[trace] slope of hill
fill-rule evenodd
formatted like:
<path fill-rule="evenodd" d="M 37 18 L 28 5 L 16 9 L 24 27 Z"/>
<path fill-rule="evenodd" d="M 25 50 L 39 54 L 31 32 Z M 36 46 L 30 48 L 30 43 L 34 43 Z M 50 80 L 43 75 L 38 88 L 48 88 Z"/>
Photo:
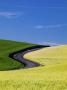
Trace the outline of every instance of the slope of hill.
<path fill-rule="evenodd" d="M 48 65 L 52 65 L 59 64 L 67 62 L 67 45 L 60 45 L 62 46 L 58 46 L 52 47 L 44 48 L 40 50 L 35 51 L 25 54 L 24 57 L 34 61 L 40 62 L 40 64 L 43 64 L 47 66 Z"/>
<path fill-rule="evenodd" d="M 60 46 L 50 47 L 39 50 L 31 52 L 25 55 L 24 54 L 24 58 L 26 58 L 39 63 L 45 65 L 43 66 L 38 67 L 27 69 L 15 70 L 11 71 L 13 70 L 9 71 L 0 71 L 0 90 L 67 90 L 67 45 L 64 45 Z"/>
<path fill-rule="evenodd" d="M 21 63 L 14 60 L 10 58 L 9 59 L 9 54 L 16 51 L 26 48 L 31 46 L 33 45 L 28 43 L 22 42 L 18 42 L 6 40 L 0 40 L 0 70 L 11 70 L 24 67 L 25 66 L 21 64 Z"/>

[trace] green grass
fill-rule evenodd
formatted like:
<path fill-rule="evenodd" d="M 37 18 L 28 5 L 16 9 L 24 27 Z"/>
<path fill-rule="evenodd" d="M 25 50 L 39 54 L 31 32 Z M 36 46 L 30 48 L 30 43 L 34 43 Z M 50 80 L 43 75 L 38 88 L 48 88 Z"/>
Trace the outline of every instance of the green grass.
<path fill-rule="evenodd" d="M 28 43 L 22 42 L 18 42 L 6 40 L 0 40 L 0 71 L 3 70 L 1 71 L 6 70 L 11 70 L 15 69 L 22 68 L 25 66 L 19 62 L 16 61 L 10 58 L 9 57 L 10 52 L 11 53 L 25 48 L 28 47 L 32 46 L 33 45 Z"/>

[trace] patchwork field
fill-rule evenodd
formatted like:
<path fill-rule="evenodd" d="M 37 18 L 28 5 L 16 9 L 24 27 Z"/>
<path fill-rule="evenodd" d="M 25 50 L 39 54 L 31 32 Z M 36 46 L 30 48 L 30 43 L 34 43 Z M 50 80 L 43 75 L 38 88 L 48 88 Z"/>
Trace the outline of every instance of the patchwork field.
<path fill-rule="evenodd" d="M 26 58 L 39 63 L 43 65 L 43 66 L 33 68 L 25 69 L 18 70 L 4 71 L 0 71 L 0 90 L 67 90 L 67 45 L 61 45 L 63 46 L 58 46 L 45 48 L 35 51 L 28 53 L 25 55 L 24 54 L 24 58 Z M 23 48 L 21 47 L 20 47 L 17 45 L 16 50 Z M 10 49 L 12 53 L 14 51 Z M 19 48 L 17 49 L 18 46 Z M 27 47 L 26 45 L 25 47 Z"/>

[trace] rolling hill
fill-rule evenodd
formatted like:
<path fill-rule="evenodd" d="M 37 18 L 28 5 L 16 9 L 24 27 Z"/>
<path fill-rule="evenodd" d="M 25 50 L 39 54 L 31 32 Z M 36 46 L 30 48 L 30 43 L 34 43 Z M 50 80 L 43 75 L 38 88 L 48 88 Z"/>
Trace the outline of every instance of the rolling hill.
<path fill-rule="evenodd" d="M 55 46 L 53 47 L 44 48 L 39 50 L 41 50 L 33 51 L 33 52 L 30 52 L 24 55 L 24 58 L 29 59 L 31 60 L 41 64 L 44 66 L 34 67 L 34 68 L 28 68 L 28 69 L 17 69 L 17 70 L 10 70 L 10 71 L 0 71 L 0 90 L 67 90 L 67 45 Z M 23 44 L 23 43 L 20 43 L 20 46 L 19 43 L 13 42 L 12 41 L 9 41 L 10 42 L 10 44 L 9 43 L 8 44 L 6 43 L 6 45 L 5 44 L 3 44 L 4 46 L 3 46 L 4 48 L 2 48 L 2 51 L 3 51 L 2 56 L 0 52 L 0 57 L 3 58 L 4 55 L 4 59 L 6 63 L 7 57 L 9 53 L 13 52 L 18 50 L 21 50 L 23 45 L 24 46 L 23 48 L 25 48 L 31 45 L 30 44 L 26 44 L 26 43 Z M 7 45 L 12 46 L 9 49 L 7 49 L 8 47 Z M 2 43 L 5 43 L 6 41 L 5 42 L 3 40 Z M 2 45 L 0 46 L 1 49 Z M 8 58 L 9 61 L 10 59 Z M 4 46 L 6 46 L 6 48 Z M 20 67 L 21 65 L 19 65 Z M 14 43 L 14 46 L 13 43 Z M 1 59 L 1 60 L 3 60 Z M 17 64 L 15 63 L 17 65 Z M 7 41 L 8 42 L 8 41 Z M 6 59 L 5 58 L 6 58 Z M 13 69 L 14 69 L 14 68 Z"/>
<path fill-rule="evenodd" d="M 7 70 L 11 70 L 15 69 L 22 68 L 25 66 L 19 62 L 17 62 L 17 61 L 10 58 L 9 59 L 9 54 L 13 52 L 15 52 L 22 49 L 32 46 L 32 44 L 27 43 L 23 42 L 19 42 L 6 40 L 0 40 L 0 71 L 3 70 L 1 71 Z"/>

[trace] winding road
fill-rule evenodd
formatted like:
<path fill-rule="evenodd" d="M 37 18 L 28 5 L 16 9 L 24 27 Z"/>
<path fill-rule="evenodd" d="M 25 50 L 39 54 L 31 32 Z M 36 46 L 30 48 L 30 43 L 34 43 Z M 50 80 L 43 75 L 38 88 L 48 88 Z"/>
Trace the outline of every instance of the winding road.
<path fill-rule="evenodd" d="M 30 60 L 26 59 L 23 57 L 24 55 L 25 54 L 29 52 L 30 52 L 41 49 L 42 48 L 51 47 L 48 45 L 36 45 L 38 46 L 34 46 L 21 50 L 10 54 L 9 57 L 15 60 L 20 62 L 20 63 L 24 64 L 24 68 L 23 69 L 36 67 L 41 66 L 43 66 L 41 64 L 34 62 Z"/>

